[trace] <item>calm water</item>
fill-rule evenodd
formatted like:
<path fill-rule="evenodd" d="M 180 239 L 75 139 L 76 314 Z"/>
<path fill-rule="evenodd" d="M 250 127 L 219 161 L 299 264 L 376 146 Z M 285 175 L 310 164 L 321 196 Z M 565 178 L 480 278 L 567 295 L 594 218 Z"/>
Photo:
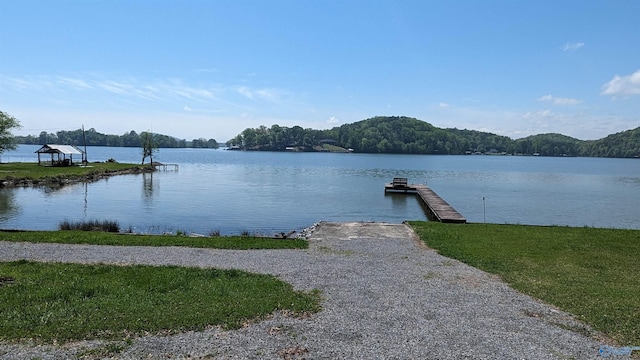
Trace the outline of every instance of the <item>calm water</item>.
<path fill-rule="evenodd" d="M 132 227 L 134 231 L 155 233 L 183 231 L 206 234 L 216 230 L 224 234 L 236 234 L 246 231 L 268 234 L 305 228 L 319 221 L 383 221 L 397 223 L 407 220 L 426 220 L 424 209 L 414 196 L 384 194 L 384 183 L 395 177 L 408 177 L 410 182 L 428 184 L 471 222 L 507 223 L 607 227 L 640 229 L 640 159 L 622 159 L 479 156 L 378 155 L 356 154 L 240 152 L 208 149 L 161 149 L 154 158 L 158 161 L 179 164 L 179 172 L 172 171 L 114 177 L 93 183 L 72 185 L 60 189 L 26 188 L 0 190 L 0 229 L 55 229 L 62 220 L 117 220 L 122 228 Z M 103 161 L 111 157 L 121 162 L 139 163 L 141 157 L 139 148 L 117 148 L 89 147 L 89 161 Z M 3 154 L 2 161 L 38 161 L 34 152 L 40 147 L 23 145 L 17 151 Z"/>

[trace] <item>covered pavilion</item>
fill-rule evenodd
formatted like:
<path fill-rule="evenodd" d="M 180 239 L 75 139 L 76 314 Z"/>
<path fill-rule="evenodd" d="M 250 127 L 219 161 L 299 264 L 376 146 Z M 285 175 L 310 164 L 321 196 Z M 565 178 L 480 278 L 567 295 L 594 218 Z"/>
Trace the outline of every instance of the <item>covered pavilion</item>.
<path fill-rule="evenodd" d="M 38 158 L 38 163 L 39 165 L 44 162 L 46 164 L 50 162 L 41 160 L 41 154 L 50 154 L 51 159 L 50 166 L 68 166 L 73 165 L 73 155 L 80 155 L 82 162 L 86 162 L 86 155 L 84 151 L 73 145 L 64 145 L 50 144 L 46 144 L 36 151 Z"/>

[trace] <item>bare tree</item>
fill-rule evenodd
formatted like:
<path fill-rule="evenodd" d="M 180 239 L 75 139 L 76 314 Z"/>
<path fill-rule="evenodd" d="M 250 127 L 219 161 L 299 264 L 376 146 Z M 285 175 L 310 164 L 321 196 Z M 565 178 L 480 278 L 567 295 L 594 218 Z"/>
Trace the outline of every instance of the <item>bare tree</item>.
<path fill-rule="evenodd" d="M 153 164 L 153 153 L 158 151 L 158 146 L 154 143 L 153 138 L 153 134 L 150 132 L 142 132 L 140 135 L 142 150 L 142 163 L 143 165 L 147 157 L 151 158 L 150 159 L 150 164 Z"/>

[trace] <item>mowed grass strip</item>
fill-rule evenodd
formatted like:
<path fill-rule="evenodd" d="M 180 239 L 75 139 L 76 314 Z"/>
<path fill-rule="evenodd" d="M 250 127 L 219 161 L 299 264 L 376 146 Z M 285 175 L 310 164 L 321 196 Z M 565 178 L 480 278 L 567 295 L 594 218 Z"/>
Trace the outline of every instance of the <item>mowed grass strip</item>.
<path fill-rule="evenodd" d="M 240 328 L 245 322 L 262 318 L 278 310 L 299 314 L 318 311 L 320 299 L 318 291 L 306 292 L 293 291 L 292 286 L 269 275 L 250 274 L 244 271 L 177 267 L 91 265 L 19 261 L 0 263 L 0 338 L 7 340 L 31 339 L 46 343 L 96 338 L 121 340 L 132 336 L 150 333 L 166 333 L 205 329 L 210 326 L 220 326 L 226 329 Z"/>
<path fill-rule="evenodd" d="M 275 249 L 308 249 L 308 242 L 303 239 L 280 239 L 246 236 L 198 237 L 171 235 L 145 235 L 123 234 L 94 231 L 65 230 L 63 231 L 0 231 L 0 241 L 47 243 L 82 244 L 101 245 L 128 246 L 179 246 L 199 248 L 233 249 L 240 250 Z"/>
<path fill-rule="evenodd" d="M 114 162 L 90 163 L 86 166 L 53 166 L 38 165 L 37 162 L 31 163 L 19 162 L 7 163 L 0 164 L 0 181 L 16 179 L 45 180 L 49 178 L 70 177 L 86 176 L 87 175 L 129 170 L 139 168 L 148 167 L 148 165 L 144 166 L 140 165 Z M 47 163 L 44 157 L 42 163 Z"/>
<path fill-rule="evenodd" d="M 634 230 L 479 224 L 456 225 L 431 222 L 409 222 L 415 231 L 426 244 L 444 256 L 451 257 L 488 272 L 500 275 L 513 288 L 547 302 L 575 315 L 581 320 L 614 339 L 621 345 L 640 346 L 640 231 Z"/>

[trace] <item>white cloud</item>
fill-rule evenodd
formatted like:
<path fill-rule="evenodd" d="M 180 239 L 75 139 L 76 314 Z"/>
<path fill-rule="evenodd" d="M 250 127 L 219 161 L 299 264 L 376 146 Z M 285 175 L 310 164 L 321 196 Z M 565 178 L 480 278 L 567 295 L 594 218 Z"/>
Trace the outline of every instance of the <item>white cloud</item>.
<path fill-rule="evenodd" d="M 106 81 L 98 84 L 99 87 L 109 92 L 119 95 L 126 95 L 130 94 L 131 88 L 129 85 L 120 82 L 112 81 Z"/>
<path fill-rule="evenodd" d="M 184 107 L 183 109 L 188 112 L 194 111 L 193 110 L 192 108 L 188 106 L 184 106 Z"/>
<path fill-rule="evenodd" d="M 254 92 L 261 98 L 261 99 L 271 101 L 279 101 L 280 99 L 281 92 L 279 90 L 270 88 L 265 88 L 263 89 L 259 89 Z"/>
<path fill-rule="evenodd" d="M 571 98 L 555 97 L 549 94 L 538 98 L 538 101 L 545 102 L 551 102 L 555 105 L 576 105 L 581 103 L 582 101 L 577 99 Z"/>
<path fill-rule="evenodd" d="M 327 121 L 328 124 L 333 124 L 331 125 L 339 123 L 339 121 L 337 117 L 333 116 L 331 116 Z"/>
<path fill-rule="evenodd" d="M 167 90 L 167 94 L 180 97 L 191 100 L 202 102 L 208 102 L 217 99 L 212 92 L 206 89 L 194 88 L 180 86 L 178 87 L 168 87 L 164 90 Z"/>
<path fill-rule="evenodd" d="M 37 77 L 0 77 L 0 84 L 18 91 L 30 91 L 51 93 L 53 91 L 72 91 L 81 92 L 88 96 L 102 97 L 107 93 L 127 100 L 138 99 L 165 102 L 172 100 L 177 100 L 181 101 L 185 99 L 201 102 L 219 101 L 217 95 L 226 89 L 214 86 L 202 87 L 185 85 L 180 80 L 155 80 L 144 82 L 134 78 L 124 78 L 108 79 L 97 76 L 79 77 L 49 76 L 39 76 Z"/>
<path fill-rule="evenodd" d="M 607 83 L 603 85 L 601 95 L 610 95 L 614 96 L 619 95 L 640 95 L 640 69 L 630 75 L 622 76 L 615 75 L 614 78 Z"/>
<path fill-rule="evenodd" d="M 253 91 L 247 87 L 241 86 L 236 88 L 236 91 L 243 96 L 251 100 L 255 100 L 254 99 Z"/>
<path fill-rule="evenodd" d="M 450 105 L 446 103 L 442 102 L 440 102 L 439 105 L 440 108 L 446 108 L 450 107 Z"/>
<path fill-rule="evenodd" d="M 566 52 L 567 51 L 575 51 L 581 48 L 585 45 L 585 43 L 579 42 L 575 43 L 567 42 L 561 49 Z"/>
<path fill-rule="evenodd" d="M 235 88 L 237 92 L 246 98 L 254 101 L 259 100 L 263 100 L 271 102 L 279 102 L 282 96 L 285 92 L 281 90 L 273 88 L 269 88 L 253 89 L 246 86 L 239 86 Z"/>
<path fill-rule="evenodd" d="M 63 77 L 58 77 L 58 80 L 63 84 L 65 84 L 79 90 L 86 89 L 91 89 L 92 87 L 88 82 L 82 79 Z"/>
<path fill-rule="evenodd" d="M 531 112 L 527 112 L 522 114 L 522 118 L 525 119 L 539 118 L 543 117 L 546 118 L 555 116 L 555 115 L 552 111 L 548 110 L 541 110 L 543 111 Z"/>
<path fill-rule="evenodd" d="M 2 85 L 1 89 L 6 91 L 10 90 L 14 90 L 19 92 L 36 91 L 49 91 L 53 88 L 55 88 L 55 84 L 50 77 L 33 77 L 29 76 L 21 77 L 6 77 L 0 75 L 0 84 Z"/>

